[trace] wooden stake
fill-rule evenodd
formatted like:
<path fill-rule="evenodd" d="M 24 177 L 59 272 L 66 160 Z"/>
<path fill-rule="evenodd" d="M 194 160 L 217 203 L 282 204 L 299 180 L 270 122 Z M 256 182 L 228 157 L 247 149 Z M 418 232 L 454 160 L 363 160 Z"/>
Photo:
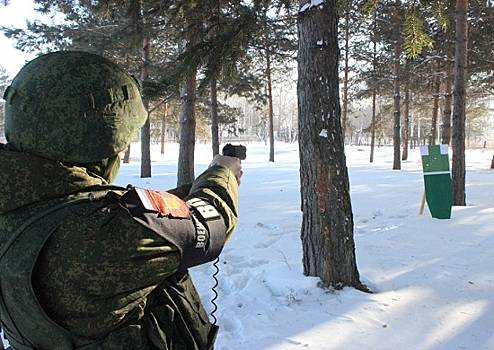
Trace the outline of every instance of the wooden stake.
<path fill-rule="evenodd" d="M 423 215 L 426 199 L 426 194 L 424 190 L 420 206 L 419 215 Z"/>

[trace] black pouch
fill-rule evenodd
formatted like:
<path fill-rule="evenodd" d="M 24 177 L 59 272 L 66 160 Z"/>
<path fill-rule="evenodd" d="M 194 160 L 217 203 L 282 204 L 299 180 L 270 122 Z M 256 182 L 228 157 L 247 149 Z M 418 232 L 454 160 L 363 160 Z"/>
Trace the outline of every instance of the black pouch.
<path fill-rule="evenodd" d="M 110 333 L 99 346 L 98 350 L 127 350 L 131 349 L 136 350 L 149 350 L 148 340 L 146 338 L 146 334 L 143 330 L 141 325 L 133 325 L 131 324 Z"/>
<path fill-rule="evenodd" d="M 156 349 L 165 350 L 213 350 L 215 341 L 218 330 L 218 327 L 210 323 L 208 316 L 201 302 L 200 297 L 192 282 L 190 275 L 186 272 L 184 273 L 178 273 L 170 277 L 157 287 L 148 305 L 146 315 L 143 320 L 148 331 L 148 338 L 150 343 L 154 345 Z M 166 343 L 166 347 L 162 346 Z"/>

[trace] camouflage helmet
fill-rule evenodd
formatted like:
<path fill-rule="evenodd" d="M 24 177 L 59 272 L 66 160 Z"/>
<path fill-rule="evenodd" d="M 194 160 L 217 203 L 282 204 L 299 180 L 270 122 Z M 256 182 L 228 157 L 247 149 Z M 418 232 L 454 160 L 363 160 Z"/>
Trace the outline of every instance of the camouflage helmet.
<path fill-rule="evenodd" d="M 72 51 L 61 51 L 43 55 L 26 64 L 20 71 L 5 92 L 5 133 L 7 141 L 19 150 L 39 155 L 46 158 L 72 163 L 85 163 L 94 162 L 114 156 L 126 148 L 148 116 L 142 102 L 137 81 L 116 64 L 100 56 L 86 52 Z"/>

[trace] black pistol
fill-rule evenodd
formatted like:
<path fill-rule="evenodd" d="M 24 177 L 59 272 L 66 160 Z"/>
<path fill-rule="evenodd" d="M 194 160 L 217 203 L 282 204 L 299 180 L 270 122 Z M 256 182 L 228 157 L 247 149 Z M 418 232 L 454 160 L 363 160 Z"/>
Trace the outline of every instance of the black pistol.
<path fill-rule="evenodd" d="M 241 160 L 245 160 L 246 158 L 246 152 L 247 150 L 245 146 L 241 145 L 233 145 L 229 143 L 224 146 L 222 150 L 222 154 L 225 156 L 235 157 L 240 159 Z"/>

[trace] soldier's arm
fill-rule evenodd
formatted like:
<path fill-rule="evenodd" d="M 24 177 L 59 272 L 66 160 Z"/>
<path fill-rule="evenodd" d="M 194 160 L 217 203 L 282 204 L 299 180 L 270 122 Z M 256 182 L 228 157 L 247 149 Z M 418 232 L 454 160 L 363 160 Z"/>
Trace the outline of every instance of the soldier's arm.
<path fill-rule="evenodd" d="M 226 228 L 226 236 L 228 237 L 232 232 L 236 225 L 238 217 L 238 176 L 230 169 L 221 165 L 213 165 L 196 179 L 192 185 L 190 192 L 186 199 L 190 203 L 192 198 L 200 198 L 205 200 L 213 206 L 222 216 L 224 220 Z"/>
<path fill-rule="evenodd" d="M 182 199 L 189 195 L 192 185 L 192 183 L 187 183 L 189 184 L 182 185 L 172 189 L 166 191 Z"/>
<path fill-rule="evenodd" d="M 179 268 L 189 268 L 215 259 L 220 253 L 227 238 L 231 233 L 236 225 L 238 214 L 238 184 L 235 174 L 229 168 L 219 165 L 213 165 L 197 178 L 192 185 L 188 196 L 182 200 L 167 193 L 138 189 L 132 189 L 120 198 L 120 202 L 137 222 L 154 232 L 177 249 L 179 256 Z"/>

